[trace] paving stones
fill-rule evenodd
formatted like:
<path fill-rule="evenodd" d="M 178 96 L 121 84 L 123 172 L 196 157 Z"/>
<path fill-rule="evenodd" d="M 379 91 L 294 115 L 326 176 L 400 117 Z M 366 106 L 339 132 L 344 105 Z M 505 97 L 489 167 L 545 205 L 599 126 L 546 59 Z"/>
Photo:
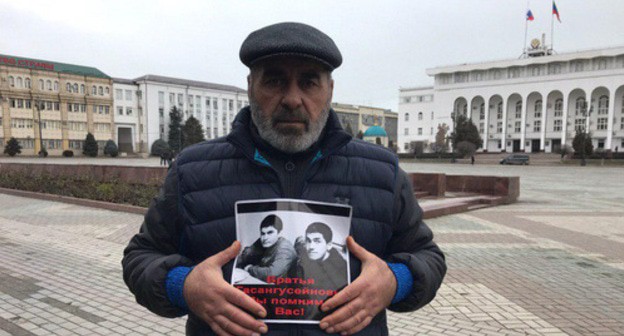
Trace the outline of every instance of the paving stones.
<path fill-rule="evenodd" d="M 621 169 L 550 167 L 519 167 L 436 165 L 407 165 L 407 170 L 432 172 L 521 175 L 521 193 L 519 203 L 427 220 L 448 259 L 449 273 L 435 300 L 417 312 L 401 314 L 389 313 L 388 321 L 392 336 L 413 335 L 619 335 L 624 328 L 624 260 L 622 242 L 624 235 L 624 211 L 621 207 L 624 191 Z M 123 282 L 120 263 L 123 249 L 129 239 L 140 227 L 142 216 L 11 196 L 0 194 L 0 336 L 9 335 L 183 335 L 185 318 L 167 319 L 156 316 L 137 304 Z M 606 177 L 608 184 L 600 183 Z"/>

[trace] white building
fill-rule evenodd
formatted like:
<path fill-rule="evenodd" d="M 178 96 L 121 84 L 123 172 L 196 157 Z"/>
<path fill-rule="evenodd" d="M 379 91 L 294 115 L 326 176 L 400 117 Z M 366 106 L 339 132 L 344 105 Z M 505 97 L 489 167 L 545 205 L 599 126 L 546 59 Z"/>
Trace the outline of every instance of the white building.
<path fill-rule="evenodd" d="M 117 141 L 120 145 L 127 142 L 130 137 L 134 140 L 133 151 L 148 152 L 154 142 L 159 139 L 167 140 L 170 111 L 174 105 L 182 112 L 184 121 L 193 115 L 203 126 L 206 139 L 211 139 L 226 135 L 231 129 L 231 125 L 237 112 L 248 103 L 247 91 L 237 87 L 198 81 L 189 80 L 153 75 L 147 75 L 132 80 L 114 79 L 114 87 L 115 121 L 117 132 Z"/>
<path fill-rule="evenodd" d="M 434 77 L 434 87 L 408 88 L 400 89 L 399 117 L 399 147 L 404 152 L 410 149 L 410 142 L 419 141 L 434 143 L 438 125 L 444 123 L 450 126 L 451 133 L 453 124 L 451 116 L 454 111 L 469 116 L 478 128 L 484 141 L 483 151 L 555 152 L 564 144 L 571 145 L 576 129 L 588 129 L 592 136 L 594 147 L 614 151 L 624 148 L 624 47 L 555 54 L 545 48 L 534 45 L 527 58 L 439 67 L 427 70 L 427 74 Z"/>

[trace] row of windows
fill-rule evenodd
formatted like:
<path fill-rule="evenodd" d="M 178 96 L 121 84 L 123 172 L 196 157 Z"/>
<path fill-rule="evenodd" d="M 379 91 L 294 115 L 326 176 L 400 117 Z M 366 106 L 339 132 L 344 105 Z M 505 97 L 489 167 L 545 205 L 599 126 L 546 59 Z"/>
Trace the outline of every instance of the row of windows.
<path fill-rule="evenodd" d="M 46 149 L 51 150 L 55 149 L 58 150 L 63 148 L 62 146 L 63 140 L 57 139 L 43 139 L 43 145 Z M 23 139 L 17 138 L 17 140 L 20 145 L 22 149 L 34 149 L 35 139 Z M 74 150 L 82 150 L 84 146 L 84 140 L 69 140 L 68 145 L 69 149 Z M 107 141 L 97 141 L 99 150 L 102 151 Z"/>
<path fill-rule="evenodd" d="M 26 78 L 9 76 L 8 78 L 10 87 L 23 88 L 31 89 L 31 79 L 27 77 Z M 39 90 L 43 90 L 54 91 L 59 92 L 59 82 L 57 81 L 39 79 Z M 76 83 L 66 83 L 66 91 L 72 93 L 78 93 L 85 94 L 85 85 Z M 93 85 L 91 89 L 91 95 L 98 95 L 102 96 L 110 94 L 110 88 L 107 86 L 97 86 Z"/>
<path fill-rule="evenodd" d="M 547 75 L 555 75 L 565 73 L 571 73 L 587 71 L 596 71 L 619 68 L 624 68 L 624 56 L 618 56 L 617 58 L 613 57 L 601 57 L 589 60 L 575 60 L 568 62 L 553 62 L 548 64 L 530 65 L 523 67 L 517 66 L 513 66 L 506 69 L 480 70 L 468 72 L 459 72 L 452 74 L 442 74 L 437 76 L 440 84 L 475 82 L 487 80 L 499 80 L 505 78 L 511 79 L 523 77 L 533 77 Z"/>
<path fill-rule="evenodd" d="M 198 111 L 201 110 L 202 102 L 202 97 L 197 95 L 187 95 L 187 101 L 188 107 L 192 110 L 194 109 Z M 177 94 L 177 102 L 175 93 L 169 93 L 169 105 L 172 106 L 176 104 L 180 107 L 182 107 L 184 103 L 184 94 L 180 93 Z M 205 97 L 205 105 L 208 109 L 211 105 L 213 110 L 219 110 L 218 102 L 218 98 L 210 97 Z M 234 111 L 234 99 L 222 99 L 221 108 L 227 110 Z M 159 90 L 158 94 L 159 104 L 161 107 L 164 106 L 165 100 L 165 92 Z M 236 100 L 236 107 L 238 111 L 244 106 L 248 105 L 248 100 Z"/>
<path fill-rule="evenodd" d="M 115 89 L 115 99 L 118 101 L 124 100 L 124 96 L 126 101 L 133 101 L 133 90 L 129 90 Z M 141 97 L 141 91 L 135 91 L 137 92 L 137 96 Z M 125 97 L 124 95 L 125 92 Z"/>
<path fill-rule="evenodd" d="M 431 102 L 435 99 L 433 95 L 416 95 L 418 96 L 413 96 L 401 97 L 401 103 L 414 103 Z"/>
<path fill-rule="evenodd" d="M 418 112 L 417 116 L 417 120 L 423 120 L 423 112 Z M 405 115 L 405 121 L 409 121 L 410 115 L 411 114 L 407 113 Z M 435 119 L 434 118 L 434 113 L 432 110 L 431 115 L 431 120 Z"/>

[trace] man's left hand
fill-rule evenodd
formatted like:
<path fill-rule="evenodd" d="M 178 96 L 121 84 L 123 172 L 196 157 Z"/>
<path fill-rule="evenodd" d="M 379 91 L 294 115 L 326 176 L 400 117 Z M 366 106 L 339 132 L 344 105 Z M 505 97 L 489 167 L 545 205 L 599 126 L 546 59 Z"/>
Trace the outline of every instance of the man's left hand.
<path fill-rule="evenodd" d="M 338 309 L 324 318 L 320 322 L 320 328 L 329 333 L 339 333 L 343 335 L 350 335 L 358 332 L 370 324 L 373 318 L 390 304 L 395 294 L 397 285 L 395 276 L 388 266 L 386 262 L 371 253 L 355 242 L 352 237 L 347 237 L 347 245 L 350 252 L 362 262 L 362 270 L 358 278 L 322 305 L 321 310 L 325 312 Z"/>

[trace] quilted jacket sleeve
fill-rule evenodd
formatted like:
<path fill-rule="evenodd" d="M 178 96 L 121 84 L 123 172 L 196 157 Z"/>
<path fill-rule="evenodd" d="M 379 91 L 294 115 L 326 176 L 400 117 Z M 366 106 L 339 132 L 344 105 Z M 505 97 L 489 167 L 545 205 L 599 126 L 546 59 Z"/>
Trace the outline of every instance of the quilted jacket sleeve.
<path fill-rule="evenodd" d="M 175 162 L 169 170 L 163 186 L 158 196 L 154 198 L 146 214 L 139 233 L 133 237 L 124 251 L 124 256 L 122 262 L 124 280 L 131 291 L 135 296 L 137 302 L 156 314 L 167 317 L 177 317 L 185 314 L 186 312 L 172 304 L 168 298 L 166 288 L 166 280 L 168 272 L 176 266 L 192 266 L 192 261 L 178 253 L 181 230 L 180 222 L 178 217 L 177 192 L 177 178 Z"/>
<path fill-rule="evenodd" d="M 446 272 L 445 256 L 433 240 L 433 234 L 429 227 L 422 221 L 423 213 L 415 198 L 409 176 L 400 168 L 397 180 L 397 190 L 395 204 L 395 218 L 392 238 L 388 246 L 389 253 L 385 259 L 392 263 L 404 263 L 409 269 L 413 278 L 412 292 L 404 299 L 389 306 L 390 310 L 401 312 L 417 310 L 433 300 L 441 284 Z"/>

